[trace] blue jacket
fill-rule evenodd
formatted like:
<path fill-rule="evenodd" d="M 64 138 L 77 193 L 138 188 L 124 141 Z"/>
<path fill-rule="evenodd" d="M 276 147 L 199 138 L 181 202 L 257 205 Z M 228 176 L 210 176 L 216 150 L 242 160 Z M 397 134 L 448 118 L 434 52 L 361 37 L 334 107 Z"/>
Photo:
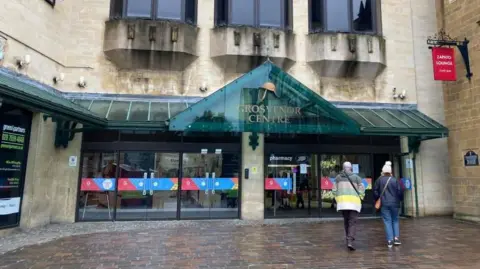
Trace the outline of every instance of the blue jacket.
<path fill-rule="evenodd" d="M 394 177 L 392 176 L 384 193 L 381 198 L 381 202 L 382 206 L 395 206 L 399 207 L 400 203 L 403 199 L 403 188 L 399 181 Z M 379 199 L 383 189 L 388 180 L 389 176 L 382 176 L 376 180 L 374 188 L 374 201 L 377 201 Z"/>

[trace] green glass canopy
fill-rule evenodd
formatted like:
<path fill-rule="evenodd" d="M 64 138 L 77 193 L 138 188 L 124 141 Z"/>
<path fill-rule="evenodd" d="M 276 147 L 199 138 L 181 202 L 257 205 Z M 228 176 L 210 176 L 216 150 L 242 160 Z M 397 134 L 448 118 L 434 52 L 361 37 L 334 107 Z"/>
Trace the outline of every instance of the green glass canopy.
<path fill-rule="evenodd" d="M 425 139 L 448 137 L 448 129 L 439 123 L 430 118 L 416 109 L 410 108 L 395 109 L 391 108 L 355 108 L 349 107 L 351 108 L 341 108 L 344 112 L 361 125 L 361 130 L 362 134 L 371 135 L 384 135 L 407 136 L 419 136 Z"/>
<path fill-rule="evenodd" d="M 76 104 L 64 97 L 62 93 L 52 88 L 40 83 L 34 81 L 24 76 L 13 72 L 5 68 L 0 68 L 0 98 L 12 104 L 32 111 L 41 112 L 50 115 L 55 115 L 56 118 L 60 118 L 64 120 L 69 120 L 91 126 L 102 127 L 107 125 L 107 120 L 83 107 Z"/>
<path fill-rule="evenodd" d="M 225 86 L 211 95 L 194 104 L 169 120 L 169 130 L 176 131 L 219 132 L 240 132 L 317 134 L 347 134 L 356 135 L 360 134 L 360 125 L 341 110 L 322 98 L 275 65 L 268 61 L 260 66 Z"/>

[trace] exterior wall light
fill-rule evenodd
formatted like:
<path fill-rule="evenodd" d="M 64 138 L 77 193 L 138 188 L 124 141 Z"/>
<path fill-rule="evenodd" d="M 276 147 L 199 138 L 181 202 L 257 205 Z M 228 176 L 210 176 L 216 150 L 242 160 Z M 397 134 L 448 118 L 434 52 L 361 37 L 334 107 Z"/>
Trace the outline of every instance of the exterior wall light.
<path fill-rule="evenodd" d="M 30 55 L 26 54 L 28 55 L 26 55 L 22 58 L 17 59 L 17 64 L 18 68 L 22 69 L 23 68 L 29 65 L 31 61 L 31 59 Z"/>
<path fill-rule="evenodd" d="M 199 87 L 200 92 L 204 93 L 208 91 L 207 83 L 205 82 L 203 82 L 201 86 L 202 87 Z"/>
<path fill-rule="evenodd" d="M 87 84 L 87 82 L 86 82 L 84 77 L 82 77 L 84 76 L 80 77 L 78 84 L 79 87 L 81 88 L 85 88 Z"/>
<path fill-rule="evenodd" d="M 406 91 L 404 90 L 400 93 L 397 94 L 397 92 L 396 88 L 393 88 L 393 99 L 396 100 L 398 98 L 402 100 L 406 98 Z"/>
<path fill-rule="evenodd" d="M 58 76 L 54 76 L 53 79 L 54 84 L 56 84 L 60 82 L 64 81 L 65 75 L 64 73 L 60 73 Z"/>

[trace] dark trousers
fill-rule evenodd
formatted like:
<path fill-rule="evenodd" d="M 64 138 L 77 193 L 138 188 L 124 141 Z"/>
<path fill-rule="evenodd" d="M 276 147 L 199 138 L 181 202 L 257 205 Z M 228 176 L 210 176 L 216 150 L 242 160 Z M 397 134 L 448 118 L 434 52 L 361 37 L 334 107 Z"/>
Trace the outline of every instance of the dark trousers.
<path fill-rule="evenodd" d="M 344 225 L 347 243 L 351 243 L 355 240 L 356 230 L 356 225 L 359 213 L 357 211 L 353 210 L 343 210 L 342 212 L 344 220 Z"/>

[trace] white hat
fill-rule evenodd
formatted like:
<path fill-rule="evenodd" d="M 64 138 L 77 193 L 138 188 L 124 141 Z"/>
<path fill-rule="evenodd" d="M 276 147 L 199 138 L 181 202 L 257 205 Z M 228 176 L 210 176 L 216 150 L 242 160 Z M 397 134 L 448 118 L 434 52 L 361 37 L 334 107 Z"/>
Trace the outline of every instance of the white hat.
<path fill-rule="evenodd" d="M 343 165 L 343 169 L 347 171 L 347 170 L 350 171 L 352 170 L 352 164 L 349 162 L 344 162 Z"/>
<path fill-rule="evenodd" d="M 382 173 L 392 173 L 392 163 L 389 161 L 387 161 L 383 167 L 382 169 Z"/>

